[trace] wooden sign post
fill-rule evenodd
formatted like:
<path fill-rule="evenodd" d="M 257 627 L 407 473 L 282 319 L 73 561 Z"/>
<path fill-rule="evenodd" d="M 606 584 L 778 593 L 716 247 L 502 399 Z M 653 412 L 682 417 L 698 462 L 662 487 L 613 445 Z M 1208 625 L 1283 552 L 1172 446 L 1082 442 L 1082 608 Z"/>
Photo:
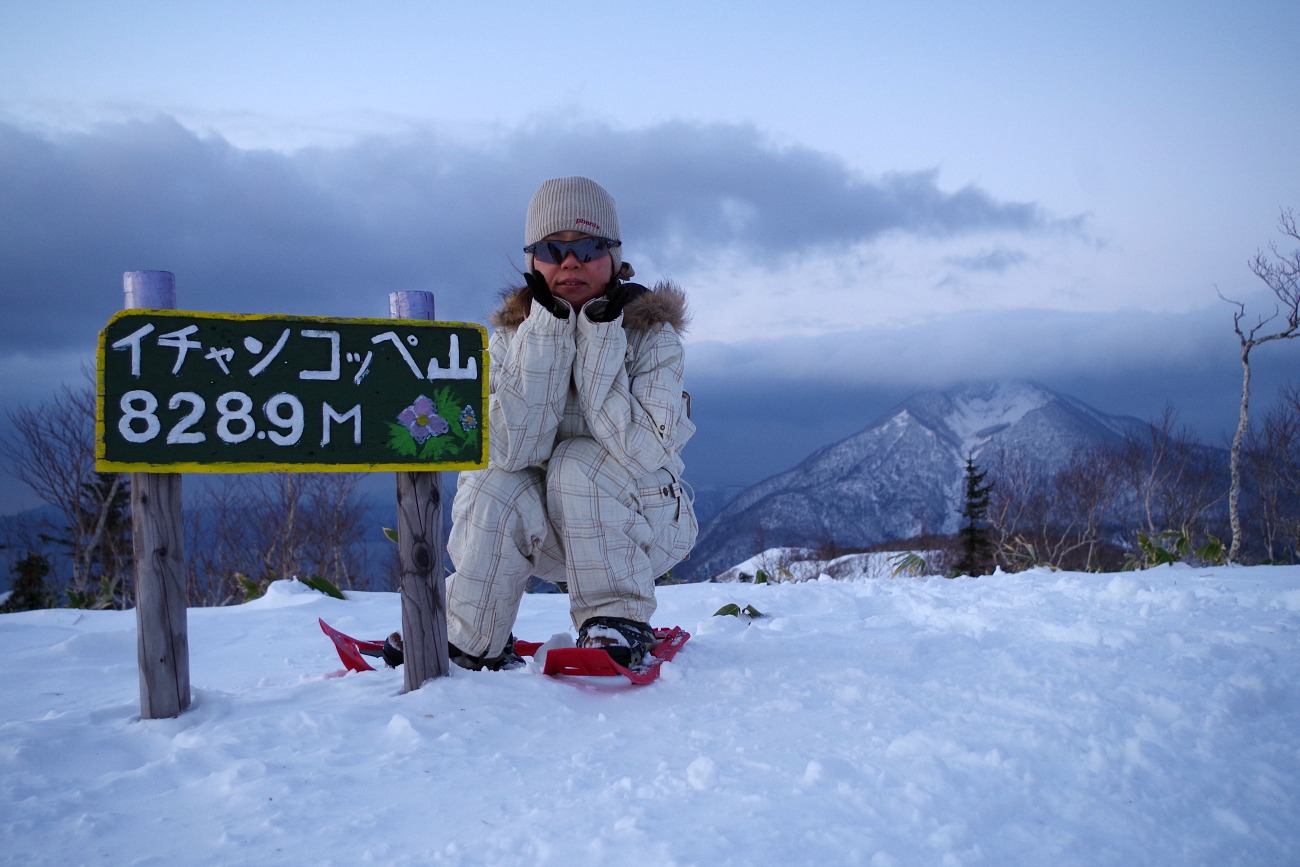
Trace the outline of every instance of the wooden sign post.
<path fill-rule="evenodd" d="M 449 675 L 445 577 L 443 573 L 444 549 L 439 473 L 427 472 L 397 472 L 397 492 L 399 561 L 404 661 L 404 691 L 416 690 L 430 679 Z M 434 297 L 430 292 L 390 293 L 390 316 L 395 319 L 434 320 Z"/>
<path fill-rule="evenodd" d="M 175 717 L 189 707 L 191 701 L 187 623 L 187 598 L 184 565 L 181 475 L 137 472 L 131 475 L 131 512 L 136 583 L 137 645 L 142 719 L 155 719 Z M 137 271 L 124 273 L 125 307 L 169 309 L 176 305 L 174 275 L 164 271 Z"/>
<path fill-rule="evenodd" d="M 112 317 L 99 336 L 96 429 L 96 470 L 132 473 L 143 717 L 175 716 L 190 704 L 179 472 L 397 471 L 407 691 L 448 672 L 440 499 L 436 471 L 483 468 L 487 461 L 487 331 L 478 324 L 434 322 L 431 293 L 396 293 L 390 297 L 390 320 L 203 313 L 175 310 L 174 280 L 168 272 L 127 272 L 127 309 Z"/>

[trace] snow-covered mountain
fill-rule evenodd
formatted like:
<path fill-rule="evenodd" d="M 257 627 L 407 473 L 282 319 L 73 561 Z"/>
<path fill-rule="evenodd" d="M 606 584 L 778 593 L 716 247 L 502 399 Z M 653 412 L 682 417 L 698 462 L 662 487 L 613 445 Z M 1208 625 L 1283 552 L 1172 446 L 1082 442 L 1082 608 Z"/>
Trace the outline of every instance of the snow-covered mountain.
<path fill-rule="evenodd" d="M 1001 449 L 1025 456 L 1050 468 L 1064 463 L 1076 447 L 1111 444 L 1145 425 L 1137 419 L 1107 415 L 1076 400 L 1027 381 L 999 381 L 916 395 L 861 432 L 818 451 L 793 468 L 749 488 L 719 512 L 703 530 L 691 560 L 677 568 L 677 575 L 702 581 L 760 551 L 777 546 L 861 546 L 928 533 L 952 533 L 958 528 L 965 460 Z"/>

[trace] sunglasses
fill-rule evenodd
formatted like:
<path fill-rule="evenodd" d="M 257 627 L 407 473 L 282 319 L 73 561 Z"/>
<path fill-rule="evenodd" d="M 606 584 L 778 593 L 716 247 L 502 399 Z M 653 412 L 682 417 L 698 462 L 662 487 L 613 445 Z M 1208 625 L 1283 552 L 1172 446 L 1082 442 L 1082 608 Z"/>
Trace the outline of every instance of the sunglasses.
<path fill-rule="evenodd" d="M 524 248 L 524 252 L 532 254 L 536 260 L 549 264 L 559 265 L 572 253 L 580 263 L 587 263 L 611 254 L 610 250 L 621 245 L 621 241 L 598 237 L 585 237 L 572 241 L 548 240 L 539 241 Z"/>

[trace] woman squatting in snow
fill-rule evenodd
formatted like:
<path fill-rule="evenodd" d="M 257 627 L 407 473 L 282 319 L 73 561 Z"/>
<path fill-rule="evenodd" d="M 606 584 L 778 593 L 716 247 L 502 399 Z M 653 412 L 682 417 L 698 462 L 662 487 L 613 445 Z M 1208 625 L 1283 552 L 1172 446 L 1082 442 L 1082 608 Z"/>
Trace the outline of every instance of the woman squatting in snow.
<path fill-rule="evenodd" d="M 655 580 L 689 555 L 698 531 L 692 503 L 682 484 L 682 448 L 696 429 L 687 414 L 682 333 L 688 320 L 684 293 L 665 281 L 651 289 L 629 281 L 634 270 L 624 261 L 615 202 L 608 192 L 589 178 L 567 177 L 545 181 L 530 201 L 525 224 L 525 284 L 508 290 L 491 319 L 489 393 L 489 460 L 486 469 L 460 473 L 448 549 L 455 568 L 447 583 L 449 654 L 463 667 L 499 669 L 522 664 L 513 649 L 513 626 L 530 575 L 567 586 L 578 646 L 603 648 L 624 665 L 636 666 L 655 641 L 649 622 L 655 610 Z"/>

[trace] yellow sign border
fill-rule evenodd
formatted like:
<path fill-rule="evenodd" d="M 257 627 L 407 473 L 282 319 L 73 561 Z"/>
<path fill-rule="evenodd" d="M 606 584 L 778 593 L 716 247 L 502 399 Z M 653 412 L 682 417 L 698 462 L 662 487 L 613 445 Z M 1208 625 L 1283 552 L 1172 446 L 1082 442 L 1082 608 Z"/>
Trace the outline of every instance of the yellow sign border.
<path fill-rule="evenodd" d="M 248 314 L 151 308 L 130 308 L 115 312 L 99 333 L 96 364 L 95 470 L 101 472 L 195 473 L 203 474 L 257 472 L 429 472 L 474 470 L 486 467 L 489 450 L 487 414 L 489 357 L 487 328 L 479 323 L 435 320 L 364 317 L 332 317 L 285 314 Z M 105 460 L 104 418 L 106 345 L 105 334 L 115 321 L 128 316 L 151 315 L 181 316 L 211 320 L 286 321 L 328 324 L 394 325 L 429 325 L 475 329 L 481 334 L 482 356 L 481 399 L 485 417 L 481 427 L 483 460 L 479 462 L 431 463 L 394 462 L 374 463 L 281 464 L 274 462 L 191 462 L 156 464 Z"/>

